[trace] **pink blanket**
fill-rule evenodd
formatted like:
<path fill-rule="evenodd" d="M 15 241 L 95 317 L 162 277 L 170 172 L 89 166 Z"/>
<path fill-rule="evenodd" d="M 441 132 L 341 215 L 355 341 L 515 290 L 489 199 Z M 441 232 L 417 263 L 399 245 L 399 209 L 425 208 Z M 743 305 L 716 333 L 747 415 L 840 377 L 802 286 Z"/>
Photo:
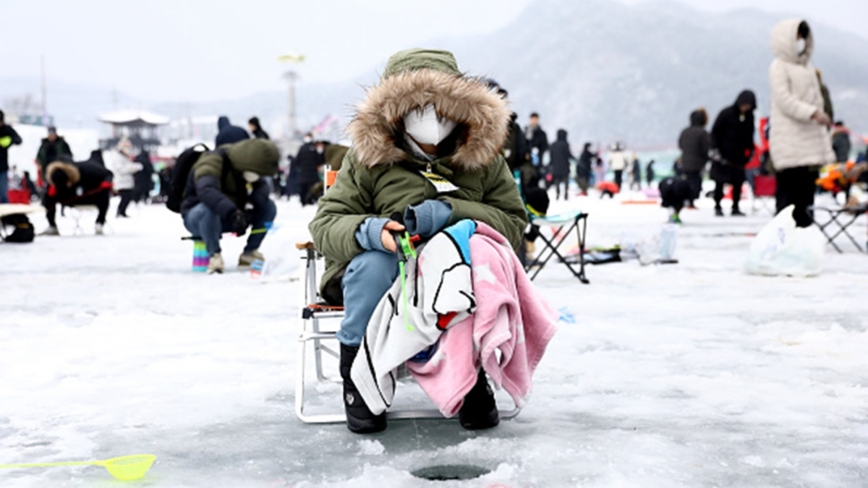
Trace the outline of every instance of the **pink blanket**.
<path fill-rule="evenodd" d="M 477 368 L 481 365 L 497 387 L 504 387 L 519 408 L 524 406 L 531 391 L 533 372 L 541 359 L 548 343 L 555 333 L 557 316 L 530 281 L 506 239 L 485 223 L 479 223 L 476 232 L 470 239 L 470 246 L 474 293 L 478 303 L 476 313 L 451 327 L 440 336 L 437 352 L 425 363 L 407 362 L 408 368 L 420 385 L 445 416 L 450 417 L 457 413 L 477 378 Z"/>

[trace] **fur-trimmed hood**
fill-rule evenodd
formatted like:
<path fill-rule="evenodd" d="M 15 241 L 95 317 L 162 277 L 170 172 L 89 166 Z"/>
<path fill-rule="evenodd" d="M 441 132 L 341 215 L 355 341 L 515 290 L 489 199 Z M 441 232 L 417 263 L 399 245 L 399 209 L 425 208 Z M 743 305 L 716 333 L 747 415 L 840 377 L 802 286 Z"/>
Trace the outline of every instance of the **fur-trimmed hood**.
<path fill-rule="evenodd" d="M 67 187 L 72 187 L 78 184 L 81 179 L 81 174 L 79 168 L 74 164 L 60 161 L 56 161 L 49 164 L 46 169 L 46 180 L 49 185 L 54 185 L 52 179 L 52 175 L 55 170 L 59 170 L 64 172 L 68 178 L 67 183 Z"/>
<path fill-rule="evenodd" d="M 403 141 L 403 117 L 432 103 L 438 115 L 456 122 L 457 147 L 451 158 L 451 164 L 466 170 L 477 170 L 493 163 L 506 139 L 511 111 L 504 99 L 482 81 L 431 67 L 421 60 L 416 70 L 404 58 L 401 71 L 386 77 L 376 86 L 369 89 L 365 100 L 358 105 L 356 115 L 347 129 L 353 141 L 356 158 L 361 165 L 368 167 L 399 162 L 410 158 Z"/>

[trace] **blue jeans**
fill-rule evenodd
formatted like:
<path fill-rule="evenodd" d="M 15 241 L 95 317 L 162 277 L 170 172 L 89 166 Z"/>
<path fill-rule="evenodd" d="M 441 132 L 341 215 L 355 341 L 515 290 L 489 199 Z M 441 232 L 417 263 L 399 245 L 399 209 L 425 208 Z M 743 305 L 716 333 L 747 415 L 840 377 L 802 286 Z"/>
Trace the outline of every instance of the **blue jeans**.
<path fill-rule="evenodd" d="M 342 285 L 345 310 L 345 315 L 337 335 L 338 340 L 342 343 L 349 346 L 356 346 L 360 345 L 372 314 L 381 299 L 392 285 L 398 274 L 398 262 L 396 254 L 377 251 L 366 251 L 354 258 L 348 266 L 342 280 Z"/>
<path fill-rule="evenodd" d="M 187 230 L 204 241 L 209 255 L 221 252 L 220 239 L 223 232 L 232 232 L 231 226 L 227 223 L 222 222 L 221 217 L 201 202 L 189 211 L 184 218 L 184 224 Z M 246 211 L 247 218 L 253 229 L 263 229 L 274 220 L 276 213 L 276 207 L 273 201 L 268 200 L 268 204 L 261 208 L 257 207 L 251 210 Z M 266 235 L 265 232 L 250 234 L 243 252 L 248 253 L 258 249 Z"/>
<path fill-rule="evenodd" d="M 8 171 L 0 172 L 0 203 L 9 203 L 8 196 Z"/>

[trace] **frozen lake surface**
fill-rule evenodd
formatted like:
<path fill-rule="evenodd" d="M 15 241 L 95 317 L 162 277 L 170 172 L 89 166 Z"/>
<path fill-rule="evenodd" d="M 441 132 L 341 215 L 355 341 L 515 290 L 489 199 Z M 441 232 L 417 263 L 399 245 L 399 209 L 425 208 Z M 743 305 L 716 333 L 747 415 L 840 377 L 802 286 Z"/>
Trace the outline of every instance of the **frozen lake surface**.
<path fill-rule="evenodd" d="M 0 464 L 98 459 L 138 453 L 156 453 L 157 462 L 138 486 L 169 487 L 551 487 L 855 487 L 868 485 L 868 300 L 868 257 L 847 246 L 843 255 L 827 249 L 825 270 L 819 277 L 803 279 L 748 276 L 741 271 L 751 238 L 771 217 L 767 212 L 741 218 L 715 218 L 706 200 L 700 210 L 684 212 L 675 265 L 641 266 L 636 260 L 588 267 L 589 286 L 578 283 L 563 266 L 551 264 L 535 281 L 554 306 L 575 316 L 575 324 L 563 321 L 536 373 L 531 401 L 518 417 L 486 432 L 465 432 L 455 420 L 393 421 L 384 433 L 366 436 L 351 434 L 344 425 L 305 425 L 293 415 L 299 282 L 261 282 L 233 268 L 243 241 L 223 240 L 228 273 L 211 277 L 190 272 L 191 248 L 178 216 L 157 205 L 132 209 L 130 220 L 110 220 L 110 236 L 93 236 L 92 215 L 82 217 L 83 234 L 73 235 L 73 218 L 59 219 L 62 238 L 39 237 L 32 245 L 0 245 Z M 655 205 L 622 205 L 617 201 L 580 198 L 554 204 L 551 212 L 580 207 L 589 211 L 589 245 L 605 245 L 658 232 L 667 213 Z M 120 486 L 99 467 L 64 468 L 0 470 L 0 487 Z M 280 201 L 277 232 L 267 238 L 262 249 L 272 266 L 292 267 L 314 209 Z M 439 464 L 470 464 L 491 471 L 476 480 L 440 482 L 415 479 L 410 472 Z M 309 388 L 315 408 L 341 410 L 337 384 Z M 398 398 L 415 396 L 410 386 L 398 389 Z M 37 231 L 46 227 L 43 217 L 35 216 Z M 864 240 L 864 224 L 853 232 Z"/>

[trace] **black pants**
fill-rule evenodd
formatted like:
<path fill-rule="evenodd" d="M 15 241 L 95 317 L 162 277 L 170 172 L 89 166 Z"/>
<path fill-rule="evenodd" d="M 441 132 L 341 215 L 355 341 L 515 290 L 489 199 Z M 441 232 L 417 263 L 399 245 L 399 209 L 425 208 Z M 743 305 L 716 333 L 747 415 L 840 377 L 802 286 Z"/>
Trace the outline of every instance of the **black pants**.
<path fill-rule="evenodd" d="M 715 181 L 714 198 L 716 208 L 720 208 L 724 193 L 724 188 L 725 184 L 731 184 L 733 189 L 732 196 L 732 210 L 738 210 L 741 196 L 742 187 L 746 178 L 744 169 L 739 167 L 730 165 L 728 169 L 728 176 L 727 180 L 718 179 Z"/>
<path fill-rule="evenodd" d="M 556 199 L 560 199 L 560 189 L 562 185 L 564 189 L 564 200 L 568 199 L 569 176 L 554 176 L 552 182 L 555 187 L 556 191 Z"/>
<path fill-rule="evenodd" d="M 55 215 L 57 202 L 69 207 L 95 205 L 98 209 L 98 215 L 95 223 L 101 224 L 105 223 L 110 201 L 110 191 L 106 189 L 93 194 L 78 198 L 72 198 L 68 200 L 61 201 L 53 197 L 46 195 L 43 200 L 43 205 L 46 209 L 46 217 L 50 226 L 56 227 Z"/>
<path fill-rule="evenodd" d="M 126 189 L 124 190 L 119 190 L 119 194 L 121 199 L 117 211 L 117 215 L 126 217 L 126 210 L 129 204 L 133 200 L 134 189 Z"/>
<path fill-rule="evenodd" d="M 623 170 L 614 170 L 614 183 L 618 185 L 619 191 L 622 189 L 623 175 Z"/>
<path fill-rule="evenodd" d="M 778 213 L 790 205 L 794 205 L 793 216 L 798 227 L 809 227 L 813 222 L 813 215 L 807 208 L 813 205 L 816 188 L 816 180 L 819 176 L 818 170 L 803 166 L 779 171 L 776 175 L 777 188 L 776 193 L 776 209 Z"/>
<path fill-rule="evenodd" d="M 577 185 L 583 194 L 586 194 L 589 187 L 589 177 L 585 176 L 576 176 L 575 180 L 576 180 Z"/>
<path fill-rule="evenodd" d="M 688 200 L 692 203 L 700 197 L 702 184 L 702 171 L 685 171 L 684 174 L 688 183 L 690 186 L 690 194 Z"/>
<path fill-rule="evenodd" d="M 299 183 L 299 194 L 302 205 L 308 205 L 316 203 L 316 199 L 312 192 L 313 186 L 319 181 L 304 181 Z"/>

